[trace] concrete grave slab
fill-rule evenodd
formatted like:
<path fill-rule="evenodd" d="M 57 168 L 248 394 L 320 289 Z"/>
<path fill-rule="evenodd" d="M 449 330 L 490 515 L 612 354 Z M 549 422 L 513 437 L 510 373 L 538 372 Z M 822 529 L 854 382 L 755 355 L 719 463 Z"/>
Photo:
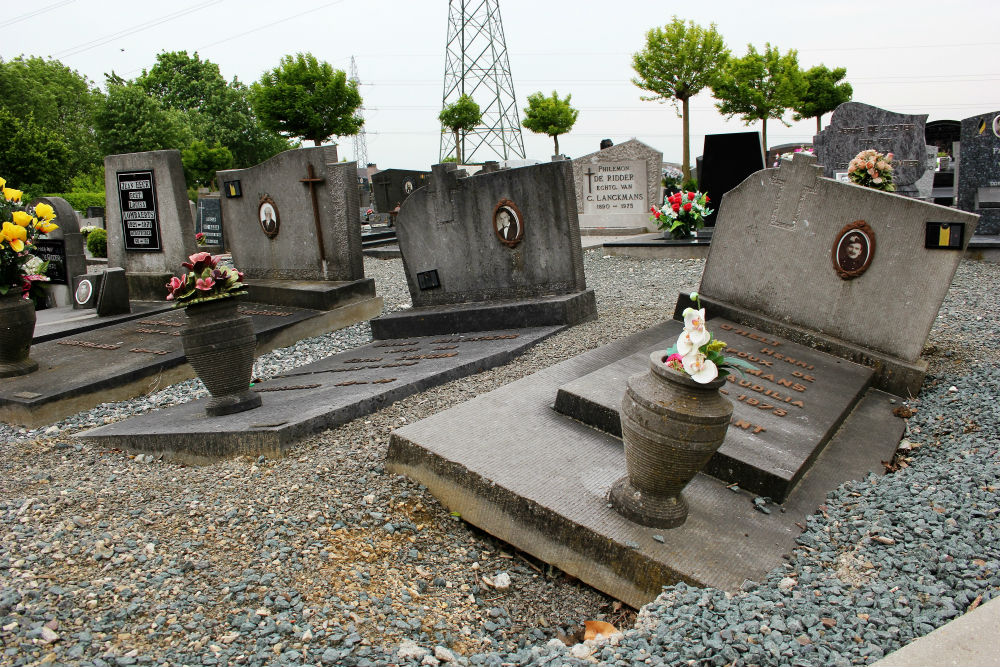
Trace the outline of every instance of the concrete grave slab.
<path fill-rule="evenodd" d="M 162 301 L 133 301 L 129 303 L 131 311 L 114 315 L 99 317 L 95 307 L 79 309 L 69 306 L 45 309 L 36 312 L 36 323 L 33 339 L 33 345 L 60 338 L 77 335 L 115 324 L 173 310 L 172 304 Z M 103 274 L 86 274 L 94 278 L 103 277 Z"/>
<path fill-rule="evenodd" d="M 193 370 L 185 362 L 179 332 L 187 318 L 181 310 L 172 310 L 33 345 L 31 357 L 39 363 L 39 370 L 28 375 L 0 380 L 0 422 L 32 427 L 47 424 L 104 402 L 127 399 L 194 376 Z M 248 303 L 240 306 L 240 311 L 251 316 L 258 342 L 255 355 L 289 345 L 300 339 L 346 326 L 357 321 L 357 305 L 350 305 L 331 311 L 321 311 L 283 307 L 271 307 Z"/>
<path fill-rule="evenodd" d="M 164 298 L 164 286 L 196 249 L 194 225 L 179 150 L 162 150 L 109 156 L 105 157 L 105 184 L 107 203 L 108 260 L 111 267 L 123 267 L 126 271 L 130 297 L 139 300 L 153 300 Z"/>
<path fill-rule="evenodd" d="M 780 503 L 784 501 L 869 386 L 873 373 L 871 369 L 788 341 L 778 340 L 759 331 L 717 318 L 711 318 L 707 327 L 728 344 L 727 353 L 744 358 L 757 366 L 757 370 L 747 372 L 746 377 L 729 376 L 729 383 L 722 391 L 734 404 L 734 415 L 724 443 L 707 465 L 705 472 L 727 483 L 736 483 L 742 488 Z M 648 371 L 650 352 L 673 346 L 684 325 L 674 320 L 667 327 L 673 329 L 669 338 L 564 385 L 557 392 L 555 410 L 621 438 L 619 410 L 629 376 Z"/>
<path fill-rule="evenodd" d="M 754 509 L 753 494 L 729 489 L 724 482 L 700 473 L 685 492 L 692 511 L 684 526 L 669 530 L 642 527 L 625 519 L 608 506 L 607 494 L 613 482 L 626 473 L 621 440 L 554 411 L 551 405 L 560 387 L 631 356 L 637 350 L 653 349 L 675 334 L 677 323 L 666 323 L 568 360 L 392 433 L 385 467 L 422 483 L 450 510 L 460 513 L 463 519 L 636 608 L 654 599 L 664 585 L 680 581 L 734 591 L 747 579 L 760 580 L 790 552 L 803 522 L 822 502 L 827 492 L 841 483 L 881 469 L 880 461 L 890 458 L 903 432 L 903 421 L 892 416 L 891 396 L 874 390 L 865 394 L 781 508 L 765 514 Z"/>
<path fill-rule="evenodd" d="M 543 339 L 559 331 L 561 326 L 484 332 L 469 336 L 415 337 L 372 343 L 295 369 L 253 387 L 264 395 L 262 407 L 232 415 L 206 417 L 202 400 L 157 411 L 86 432 L 76 436 L 101 445 L 161 454 L 191 462 L 204 462 L 221 457 L 248 454 L 277 455 L 299 438 L 361 417 L 402 398 L 440 384 L 503 364 Z"/>
<path fill-rule="evenodd" d="M 815 157 L 797 153 L 792 160 L 781 160 L 779 167 L 758 171 L 725 195 L 699 291 L 709 308 L 708 312 L 876 368 L 875 386 L 902 395 L 919 392 L 925 367 L 918 357 L 977 223 L 977 215 L 822 177 Z M 928 248 L 928 225 L 941 222 L 953 244 Z M 856 261 L 847 257 L 848 242 L 860 233 L 867 249 Z"/>

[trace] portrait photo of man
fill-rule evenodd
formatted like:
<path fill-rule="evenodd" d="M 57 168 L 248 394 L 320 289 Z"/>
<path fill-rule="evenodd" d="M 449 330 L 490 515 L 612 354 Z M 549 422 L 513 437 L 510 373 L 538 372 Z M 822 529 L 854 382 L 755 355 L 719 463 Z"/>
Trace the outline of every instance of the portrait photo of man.
<path fill-rule="evenodd" d="M 849 225 L 842 230 L 834 247 L 833 252 L 834 267 L 841 278 L 848 279 L 861 275 L 868 267 L 871 262 L 874 250 L 874 235 L 870 227 L 862 221 L 858 221 Z"/>
<path fill-rule="evenodd" d="M 502 200 L 495 209 L 493 220 L 493 226 L 497 237 L 506 245 L 512 247 L 518 244 L 523 236 L 523 226 L 520 212 L 513 203 L 507 200 Z"/>

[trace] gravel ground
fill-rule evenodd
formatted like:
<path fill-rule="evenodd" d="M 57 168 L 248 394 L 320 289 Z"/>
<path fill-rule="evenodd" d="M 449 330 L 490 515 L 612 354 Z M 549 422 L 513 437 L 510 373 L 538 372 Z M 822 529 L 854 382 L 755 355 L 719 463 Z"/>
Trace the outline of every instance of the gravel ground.
<path fill-rule="evenodd" d="M 239 459 L 190 468 L 79 444 L 69 433 L 202 395 L 199 381 L 187 381 L 128 402 L 106 404 L 33 432 L 0 425 L 0 642 L 0 664 L 171 665 L 280 664 L 586 664 L 866 664 L 995 596 L 1000 586 L 997 407 L 1000 265 L 963 262 L 924 350 L 932 369 L 920 398 L 911 400 L 905 450 L 897 457 L 898 471 L 842 486 L 811 519 L 788 563 L 736 595 L 677 585 L 637 613 L 450 516 L 427 492 L 405 478 L 387 474 L 381 465 L 391 430 L 669 317 L 677 292 L 696 286 L 703 263 L 602 257 L 599 250 L 585 252 L 588 285 L 597 290 L 600 318 L 548 339 L 511 363 L 407 398 L 373 415 L 311 437 L 277 460 Z M 255 368 L 260 378 L 369 341 L 368 325 L 359 325 L 264 355 Z M 366 270 L 391 311 L 409 304 L 400 260 L 366 260 Z M 605 620 L 626 631 L 608 642 L 570 645 L 583 620 Z"/>

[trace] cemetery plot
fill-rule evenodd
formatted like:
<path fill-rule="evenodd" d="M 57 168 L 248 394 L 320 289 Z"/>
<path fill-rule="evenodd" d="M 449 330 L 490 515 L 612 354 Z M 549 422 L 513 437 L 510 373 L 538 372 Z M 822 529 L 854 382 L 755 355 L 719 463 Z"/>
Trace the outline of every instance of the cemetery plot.
<path fill-rule="evenodd" d="M 179 310 L 171 310 L 93 330 L 81 330 L 72 335 L 32 345 L 32 358 L 39 362 L 39 370 L 28 375 L 0 380 L 0 422 L 32 427 L 49 423 L 104 402 L 127 399 L 193 376 L 191 369 L 186 365 L 179 335 L 187 317 Z M 307 309 L 279 308 L 262 309 L 251 303 L 240 308 L 251 317 L 258 340 L 257 354 L 266 351 L 289 336 L 312 335 L 317 325 L 325 328 L 324 313 Z"/>
<path fill-rule="evenodd" d="M 78 437 L 106 446 L 166 454 L 171 457 L 194 462 L 244 454 L 276 455 L 299 438 L 349 421 L 428 388 L 502 364 L 563 327 L 544 327 L 460 335 L 417 337 L 377 342 L 309 364 L 255 385 L 253 390 L 264 393 L 262 407 L 230 415 L 206 417 L 201 400 L 157 411 L 82 433 Z"/>

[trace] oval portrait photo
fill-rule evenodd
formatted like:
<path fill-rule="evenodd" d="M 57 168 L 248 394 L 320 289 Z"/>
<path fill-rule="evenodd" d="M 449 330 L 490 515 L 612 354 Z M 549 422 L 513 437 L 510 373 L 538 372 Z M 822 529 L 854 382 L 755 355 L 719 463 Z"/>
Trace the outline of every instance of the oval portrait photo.
<path fill-rule="evenodd" d="M 523 237 L 524 229 L 522 214 L 514 202 L 503 198 L 495 207 L 493 218 L 493 226 L 496 236 L 506 245 L 513 247 L 517 245 Z"/>
<path fill-rule="evenodd" d="M 268 238 L 274 238 L 278 234 L 280 222 L 276 205 L 272 198 L 268 196 L 264 196 L 259 203 L 258 216 L 261 227 L 263 231 Z"/>
<path fill-rule="evenodd" d="M 860 276 L 869 266 L 873 258 L 875 246 L 874 233 L 868 224 L 861 220 L 848 224 L 839 234 L 833 248 L 832 257 L 835 270 L 841 278 L 847 280 Z"/>

